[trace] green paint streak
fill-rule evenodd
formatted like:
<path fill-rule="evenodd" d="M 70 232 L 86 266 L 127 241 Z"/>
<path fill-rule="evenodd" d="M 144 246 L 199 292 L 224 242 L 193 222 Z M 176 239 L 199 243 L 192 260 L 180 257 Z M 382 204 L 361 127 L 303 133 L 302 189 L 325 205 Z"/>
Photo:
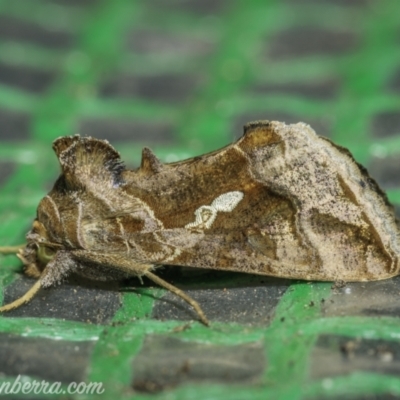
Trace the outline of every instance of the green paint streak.
<path fill-rule="evenodd" d="M 53 174 L 53 169 L 47 166 L 52 163 L 45 158 L 41 163 L 36 163 L 32 165 L 20 165 L 14 174 L 1 189 L 0 214 L 2 222 L 0 230 L 0 243 L 6 245 L 12 245 L 19 244 L 24 242 L 24 237 L 28 230 L 36 214 L 36 209 L 40 199 L 45 195 L 44 184 Z M 0 261 L 2 265 L 7 265 L 7 268 L 0 268 L 0 279 L 2 284 L 0 290 L 0 298 L 3 298 L 4 292 L 4 285 L 8 285 L 15 279 L 17 271 L 21 272 L 21 262 L 13 256 L 1 256 Z M 0 331 L 7 328 L 6 318 L 0 315 Z"/>
<path fill-rule="evenodd" d="M 103 331 L 104 327 L 100 325 L 87 324 L 75 321 L 70 321 L 48 318 L 8 318 L 5 316 L 0 318 L 0 332 L 18 335 L 25 337 L 39 337 L 57 340 L 84 341 L 95 341 Z"/>
<path fill-rule="evenodd" d="M 95 98 L 80 100 L 79 107 L 79 114 L 82 116 L 104 118 L 104 117 L 124 119 L 124 118 L 137 119 L 141 121 L 158 122 L 172 122 L 178 117 L 179 112 L 175 107 L 164 104 L 159 104 L 147 102 L 140 100 L 128 99 L 130 100 L 116 99 L 102 100 Z"/>
<path fill-rule="evenodd" d="M 49 144 L 55 137 L 76 132 L 80 118 L 110 118 L 178 124 L 176 147 L 156 145 L 154 151 L 163 161 L 174 161 L 220 147 L 241 133 L 231 131 L 231 119 L 246 113 L 263 113 L 267 119 L 270 112 L 284 111 L 304 120 L 325 117 L 333 121 L 333 138 L 340 144 L 349 147 L 358 161 L 365 163 L 374 155 L 399 155 L 400 139 L 396 136 L 373 142 L 371 138 L 371 116 L 378 112 L 400 109 L 400 97 L 384 89 L 387 81 L 400 64 L 400 52 L 397 42 L 399 3 L 395 0 L 372 5 L 373 10 L 364 13 L 356 25 L 362 44 L 356 51 L 337 57 L 314 56 L 282 61 L 271 60 L 266 55 L 265 41 L 283 29 L 297 25 L 352 29 L 354 24 L 351 8 L 318 4 L 298 12 L 277 1 L 255 0 L 251 5 L 238 1 L 229 3 L 229 12 L 220 17 L 206 18 L 182 10 L 161 15 L 153 14 L 144 2 L 124 0 L 102 1 L 90 9 L 49 5 L 45 2 L 14 2 L 0 0 L 0 13 L 77 33 L 77 44 L 73 49 L 62 51 L 49 50 L 27 43 L 0 42 L 0 61 L 51 70 L 61 65 L 61 72 L 57 81 L 44 96 L 34 95 L 0 84 L 0 105 L 4 108 L 35 114 L 32 125 L 34 141 L 0 144 L 0 160 L 17 162 L 17 172 L 1 187 L 0 206 L 0 243 L 13 244 L 21 242 L 34 216 L 37 205 L 46 190 L 46 184 L 53 181 L 59 169 Z M 331 284 L 293 283 L 280 302 L 270 327 L 255 327 L 233 324 L 213 323 L 209 329 L 195 321 L 186 328 L 183 321 L 156 321 L 149 318 L 154 302 L 164 291 L 144 288 L 124 291 L 123 305 L 109 326 L 101 326 L 54 319 L 14 318 L 0 317 L 0 331 L 25 336 L 72 340 L 96 340 L 87 381 L 102 381 L 107 389 L 103 398 L 166 399 L 266 399 L 289 399 L 355 396 L 390 393 L 400 396 L 400 380 L 396 377 L 365 373 L 355 373 L 347 377 L 336 377 L 318 381 L 309 381 L 309 356 L 319 334 L 334 334 L 368 339 L 399 340 L 400 322 L 397 318 L 349 316 L 325 318 L 321 316 L 320 301 L 329 297 Z M 188 385 L 152 396 L 133 393 L 129 389 L 134 370 L 133 359 L 140 350 L 145 336 L 150 334 L 169 335 L 185 340 L 227 345 L 261 341 L 265 346 L 267 369 L 256 385 Z M 97 96 L 98 85 L 105 77 L 118 72 L 149 75 L 169 72 L 183 74 L 200 73 L 206 77 L 193 99 L 178 107 L 172 104 L 153 103 L 136 99 L 102 99 Z M 125 53 L 123 37 L 132 27 L 161 29 L 179 36 L 188 35 L 214 43 L 214 53 L 208 57 L 186 56 L 177 61 L 175 55 Z M 250 89 L 258 84 L 319 81 L 336 77 L 341 83 L 337 98 L 327 101 L 317 101 L 299 96 L 253 94 Z M 4 286 L 13 281 L 21 263 L 12 256 L 0 258 L 1 297 Z M 117 145 L 124 159 L 133 164 L 139 164 L 141 146 L 137 143 Z M 390 200 L 400 205 L 400 191 L 391 189 L 388 193 Z"/>
<path fill-rule="evenodd" d="M 312 334 L 316 333 L 321 334 L 334 332 L 338 335 L 343 335 L 351 337 L 357 337 L 367 339 L 377 339 L 397 341 L 400 339 L 400 322 L 399 318 L 385 317 L 378 317 L 347 316 L 343 317 L 318 318 L 308 323 L 300 324 L 302 330 L 304 334 Z"/>
<path fill-rule="evenodd" d="M 390 136 L 392 137 L 384 138 L 380 139 L 379 142 L 370 143 L 370 149 L 371 153 L 375 154 L 376 153 L 378 157 L 382 157 L 389 156 L 398 155 L 400 151 L 400 136 Z M 397 104 L 397 108 L 400 108 L 400 99 Z"/>
<path fill-rule="evenodd" d="M 236 345 L 245 343 L 258 342 L 263 340 L 265 333 L 265 327 L 257 327 L 235 324 L 229 324 L 213 322 L 209 328 L 206 327 L 199 323 L 195 322 L 188 329 L 181 332 L 174 333 L 174 336 L 183 340 L 226 345 Z M 186 324 L 181 322 L 176 326 L 180 327 Z"/>
<path fill-rule="evenodd" d="M 392 190 L 388 190 L 387 193 L 388 197 L 391 202 L 396 204 L 400 204 L 400 191 L 398 188 L 397 190 L 393 189 Z"/>
<path fill-rule="evenodd" d="M 393 13 L 394 1 L 388 1 L 385 7 L 374 7 L 374 12 L 368 13 L 363 23 L 359 25 L 363 40 L 356 54 L 351 53 L 344 62 L 340 70 L 344 85 L 335 110 L 336 121 L 334 133 L 334 139 L 353 150 L 368 137 L 370 129 L 370 112 L 369 108 L 371 100 L 378 106 L 376 94 L 381 91 L 383 82 L 387 79 L 389 71 L 387 67 L 387 55 L 391 54 L 393 49 L 398 53 L 394 39 L 398 28 Z M 386 23 L 376 23 L 380 20 Z"/>
<path fill-rule="evenodd" d="M 44 49 L 41 47 L 26 43 L 4 42 L 0 42 L 0 61 L 6 64 L 15 65 L 23 64 L 30 67 L 44 71 L 54 71 L 59 67 L 60 59 L 66 54 L 62 51 L 58 50 L 52 50 Z M 30 96 L 25 91 L 20 93 L 22 98 L 28 97 Z"/>
<path fill-rule="evenodd" d="M 103 383 L 108 396 L 117 396 L 127 390 L 130 385 L 132 364 L 132 355 L 136 353 L 142 345 L 143 337 L 138 334 L 132 334 L 129 326 L 121 326 L 117 327 L 112 327 L 104 329 L 96 345 L 91 358 L 91 369 L 89 372 L 88 381 L 104 382 Z"/>
<path fill-rule="evenodd" d="M 25 164 L 31 165 L 37 163 L 39 158 L 38 154 L 46 154 L 45 151 L 51 152 L 51 145 L 48 143 L 45 145 L 30 141 L 25 142 L 17 143 L 1 143 L 0 150 L 0 159 L 3 161 L 12 161 L 16 163 Z"/>
<path fill-rule="evenodd" d="M 269 366 L 265 376 L 266 382 L 270 385 L 276 386 L 283 382 L 290 382 L 291 385 L 300 385 L 306 378 L 308 371 L 308 360 L 311 349 L 317 336 L 317 332 L 311 333 L 305 335 L 301 326 L 309 321 L 319 317 L 321 300 L 327 298 L 330 294 L 330 285 L 322 283 L 298 283 L 293 285 L 285 294 L 278 305 L 275 318 L 265 336 L 266 355 Z"/>
<path fill-rule="evenodd" d="M 30 113 L 34 111 L 36 106 L 37 98 L 35 95 L 29 94 L 20 90 L 8 87 L 0 84 L 0 103 L 1 107 L 6 109 L 13 110 L 17 110 L 23 112 Z"/>
<path fill-rule="evenodd" d="M 35 22 L 47 28 L 74 32 L 84 22 L 82 18 L 84 14 L 79 7 L 64 6 L 58 5 L 52 5 L 42 1 L 34 2 L 24 2 L 3 0 L 0 4 L 0 12 L 15 17 L 19 18 L 28 22 Z"/>
<path fill-rule="evenodd" d="M 93 9 L 91 15 L 86 19 L 77 48 L 72 56 L 65 60 L 64 74 L 42 100 L 33 125 L 33 132 L 36 139 L 40 141 L 49 141 L 60 135 L 69 135 L 77 131 L 77 118 L 79 107 L 86 99 L 90 100 L 96 91 L 96 86 L 100 79 L 109 71 L 113 69 L 121 49 L 121 37 L 138 16 L 135 12 L 135 2 L 124 0 L 116 0 L 112 2 L 102 2 L 97 9 Z"/>
<path fill-rule="evenodd" d="M 197 97 L 183 113 L 178 132 L 180 140 L 196 152 L 202 152 L 223 146 L 230 142 L 231 135 L 237 135 L 241 132 L 230 132 L 229 117 L 232 111 L 226 102 L 243 87 L 254 79 L 253 75 L 252 66 L 249 61 L 252 57 L 252 53 L 261 33 L 269 26 L 269 22 L 274 20 L 275 10 L 269 1 L 256 0 L 252 2 L 252 7 L 246 7 L 240 0 L 231 4 L 228 15 L 223 16 L 230 22 L 221 27 L 219 46 L 223 49 L 206 65 L 202 69 L 206 70 L 209 77 L 209 82 L 199 92 Z M 265 19 L 262 25 L 256 22 Z M 247 29 L 240 29 L 245 25 Z"/>
<path fill-rule="evenodd" d="M 138 400 L 145 400 L 150 398 L 153 400 L 189 400 L 212 399 L 222 399 L 237 400 L 250 399 L 254 400 L 277 399 L 290 399 L 296 397 L 290 397 L 295 395 L 294 391 L 286 388 L 284 388 L 277 390 L 271 390 L 270 388 L 260 385 L 220 385 L 213 383 L 202 384 L 195 384 L 187 385 L 180 387 L 175 390 L 171 390 L 157 394 L 147 395 L 133 393 L 122 398 L 125 400 L 131 399 Z"/>
<path fill-rule="evenodd" d="M 127 316 L 131 315 L 134 310 L 135 313 L 135 320 L 149 317 L 151 313 L 153 306 L 155 298 L 159 297 L 162 293 L 162 289 L 136 288 L 134 290 L 135 293 L 129 293 L 129 288 L 121 290 L 126 293 L 124 295 L 123 306 L 119 312 L 114 319 L 116 321 L 127 321 Z"/>
<path fill-rule="evenodd" d="M 342 396 L 362 398 L 364 396 L 368 397 L 372 395 L 385 395 L 400 396 L 400 378 L 393 376 L 387 376 L 380 374 L 367 373 L 357 372 L 350 375 L 330 378 L 316 382 L 312 382 L 302 388 L 302 393 L 305 399 L 317 399 L 333 397 L 337 398 Z"/>
<path fill-rule="evenodd" d="M 241 109 L 243 112 L 254 113 L 260 112 L 267 109 L 269 112 L 285 110 L 288 113 L 298 115 L 298 122 L 307 122 L 307 118 L 311 118 L 328 112 L 332 105 L 330 102 L 312 101 L 304 101 L 304 98 L 295 95 L 275 94 L 265 95 L 249 94 L 230 98 L 226 103 L 231 111 L 233 117 L 235 114 L 234 110 Z M 266 113 L 266 119 L 268 119 L 268 114 Z"/>
<path fill-rule="evenodd" d="M 103 382 L 105 388 L 108 396 L 117 396 L 130 385 L 132 364 L 132 360 L 134 356 L 140 349 L 144 338 L 143 333 L 135 329 L 138 322 L 136 318 L 144 318 L 151 310 L 151 305 L 152 301 L 149 301 L 149 296 L 144 296 L 146 290 L 143 290 L 143 296 L 139 296 L 130 294 L 125 294 L 123 298 L 123 305 L 114 317 L 111 325 L 103 330 L 93 352 L 92 356 L 91 369 L 89 375 L 89 381 Z M 104 360 L 107 360 L 107 368 L 104 368 Z"/>

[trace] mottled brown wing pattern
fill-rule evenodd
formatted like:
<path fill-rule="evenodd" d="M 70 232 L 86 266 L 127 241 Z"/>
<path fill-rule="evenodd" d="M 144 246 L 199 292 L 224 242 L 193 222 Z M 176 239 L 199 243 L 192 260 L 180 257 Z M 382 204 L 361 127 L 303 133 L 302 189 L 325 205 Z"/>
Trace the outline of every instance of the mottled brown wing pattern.
<path fill-rule="evenodd" d="M 279 122 L 259 121 L 246 125 L 244 136 L 235 143 L 217 151 L 177 163 L 162 164 L 148 148 L 143 149 L 141 167 L 137 170 L 126 170 L 117 151 L 106 141 L 76 136 L 56 139 L 53 146 L 60 162 L 62 172 L 51 191 L 39 204 L 37 217 L 27 237 L 28 244 L 18 252 L 30 276 L 40 277 L 33 288 L 23 297 L 0 309 L 5 311 L 19 306 L 34 296 L 40 288 L 57 284 L 72 272 L 96 279 L 118 279 L 132 275 L 146 276 L 185 299 L 195 308 L 203 322 L 208 323 L 198 304 L 181 291 L 156 276 L 152 271 L 160 264 L 178 265 L 236 271 L 296 279 L 360 281 L 383 279 L 399 274 L 400 234 L 394 212 L 386 197 L 362 166 L 358 165 L 348 151 L 319 136 L 306 124 L 285 125 Z"/>
<path fill-rule="evenodd" d="M 164 227 L 158 232 L 131 241 L 145 243 L 149 256 L 163 243 L 168 250 L 165 258 L 158 260 L 159 263 L 232 270 L 292 278 L 324 280 L 368 280 L 381 279 L 397 274 L 396 241 L 390 242 L 390 230 L 395 231 L 394 215 L 384 196 L 362 168 L 356 164 L 348 152 L 319 137 L 306 125 L 287 126 L 279 123 L 256 123 L 248 125 L 244 137 L 235 144 L 205 156 L 161 167 L 141 173 L 126 171 L 125 175 L 131 189 L 147 203 Z M 241 193 L 242 197 L 234 207 L 226 211 L 213 210 L 213 202 L 232 193 Z M 383 216 L 388 221 L 385 226 L 376 227 L 374 222 Z M 370 200 L 375 202 L 376 210 L 367 207 Z M 364 188 L 361 181 L 370 183 Z M 169 245 L 177 250 L 173 253 Z M 389 241 L 382 240 L 386 236 Z"/>

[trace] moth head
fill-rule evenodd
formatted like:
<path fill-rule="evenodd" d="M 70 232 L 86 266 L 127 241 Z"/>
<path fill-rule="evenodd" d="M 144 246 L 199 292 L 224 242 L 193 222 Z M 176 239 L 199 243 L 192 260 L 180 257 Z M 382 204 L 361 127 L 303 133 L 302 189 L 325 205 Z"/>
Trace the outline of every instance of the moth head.
<path fill-rule="evenodd" d="M 57 246 L 54 244 L 47 241 L 48 236 L 46 228 L 37 218 L 33 224 L 31 231 L 27 234 L 27 244 L 24 248 L 20 248 L 17 255 L 25 265 L 24 270 L 25 274 L 33 278 L 38 278 L 36 282 L 25 294 L 13 301 L 0 307 L 0 312 L 9 311 L 19 307 L 34 297 L 43 285 L 44 281 L 42 278 L 46 276 L 46 270 L 51 272 L 52 268 L 45 268 L 54 257 L 57 251 Z"/>
<path fill-rule="evenodd" d="M 18 255 L 19 257 L 26 266 L 28 275 L 40 275 L 43 270 L 46 266 L 54 257 L 57 251 L 62 246 L 49 240 L 48 233 L 44 225 L 36 219 L 33 223 L 32 227 L 27 236 L 27 245 Z"/>
<path fill-rule="evenodd" d="M 39 204 L 37 211 L 37 217 L 33 223 L 32 227 L 27 236 L 27 245 L 23 251 L 19 255 L 20 258 L 31 272 L 32 272 L 33 276 L 36 272 L 40 273 L 44 268 L 54 257 L 58 249 L 62 247 L 60 243 L 61 229 L 60 219 L 58 209 L 54 201 L 50 196 L 46 196 Z"/>

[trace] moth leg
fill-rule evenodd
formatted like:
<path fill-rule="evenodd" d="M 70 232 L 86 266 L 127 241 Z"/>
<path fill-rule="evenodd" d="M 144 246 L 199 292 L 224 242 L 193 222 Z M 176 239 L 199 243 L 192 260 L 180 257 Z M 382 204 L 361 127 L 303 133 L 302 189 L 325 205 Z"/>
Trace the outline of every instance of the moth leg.
<path fill-rule="evenodd" d="M 56 255 L 47 265 L 35 283 L 24 295 L 12 302 L 1 307 L 0 308 L 0 312 L 5 312 L 19 307 L 28 302 L 37 294 L 40 289 L 52 286 L 61 283 L 62 279 L 66 277 L 72 271 L 77 268 L 76 262 L 70 257 L 68 252 L 63 251 L 59 251 Z"/>
<path fill-rule="evenodd" d="M 25 248 L 26 245 L 24 244 L 20 245 L 14 246 L 8 246 L 0 247 L 0 254 L 18 254 L 21 249 Z"/>
<path fill-rule="evenodd" d="M 190 305 L 191 305 L 198 315 L 201 321 L 204 325 L 209 326 L 209 322 L 203 311 L 198 303 L 194 299 L 189 296 L 183 291 L 167 282 L 156 275 L 150 272 L 145 272 L 145 276 L 160 286 L 170 291 L 176 295 L 180 297 Z"/>
<path fill-rule="evenodd" d="M 33 286 L 21 297 L 14 301 L 8 304 L 1 307 L 0 308 L 0 312 L 4 312 L 9 311 L 15 309 L 28 302 L 35 296 L 40 289 L 41 288 L 41 284 L 40 280 L 37 280 Z"/>
<path fill-rule="evenodd" d="M 160 286 L 165 288 L 180 297 L 193 307 L 202 322 L 208 326 L 209 322 L 201 308 L 197 302 L 181 290 L 172 285 L 150 272 L 154 268 L 154 264 L 147 264 L 138 262 L 120 255 L 91 252 L 86 250 L 79 250 L 72 252 L 74 257 L 78 260 L 83 263 L 87 262 L 107 266 L 111 269 L 113 268 L 138 277 L 145 276 Z"/>
<path fill-rule="evenodd" d="M 43 272 L 39 269 L 38 268 L 36 264 L 25 264 L 24 269 L 23 271 L 26 276 L 37 279 L 41 277 L 42 273 Z"/>
<path fill-rule="evenodd" d="M 14 246 L 10 246 L 0 247 L 0 254 L 14 254 L 21 260 L 25 267 L 24 268 L 24 272 L 27 276 L 35 278 L 39 278 L 40 277 L 42 272 L 38 269 L 36 265 L 34 264 L 29 263 L 24 256 L 23 251 L 27 245 L 23 244 L 22 245 Z"/>
<path fill-rule="evenodd" d="M 39 279 L 24 295 L 11 303 L 0 307 L 0 312 L 5 312 L 17 308 L 31 300 L 41 288 L 41 284 Z M 0 254 L 16 254 L 18 258 L 20 258 L 23 262 L 22 255 L 22 250 L 27 245 L 23 244 L 21 245 L 0 247 Z M 38 278 L 40 275 L 34 277 Z M 27 274 L 30 276 L 32 275 Z"/>

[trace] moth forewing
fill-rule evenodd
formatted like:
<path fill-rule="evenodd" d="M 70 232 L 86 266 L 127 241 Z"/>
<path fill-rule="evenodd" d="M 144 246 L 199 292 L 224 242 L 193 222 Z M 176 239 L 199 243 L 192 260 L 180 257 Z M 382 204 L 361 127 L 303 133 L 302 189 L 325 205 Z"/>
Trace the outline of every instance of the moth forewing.
<path fill-rule="evenodd" d="M 208 324 L 208 320 L 198 304 L 185 293 L 155 275 L 156 267 L 163 264 L 236 271 L 296 279 L 334 281 L 363 281 L 384 279 L 398 274 L 400 237 L 394 212 L 386 197 L 362 166 L 358 165 L 348 151 L 317 135 L 309 126 L 304 124 L 286 125 L 279 122 L 258 121 L 246 125 L 243 137 L 225 148 L 199 157 L 171 164 L 162 164 L 149 149 L 143 149 L 141 167 L 137 170 L 126 170 L 116 151 L 107 141 L 76 136 L 59 138 L 52 144 L 60 162 L 62 172 L 49 194 L 39 204 L 37 218 L 27 236 L 27 244 L 21 252 L 21 247 L 4 248 L 3 252 L 18 252 L 27 274 L 39 279 L 27 294 L 0 310 L 5 311 L 18 307 L 33 297 L 41 287 L 55 286 L 72 273 L 95 279 L 118 280 L 131 276 L 146 277 L 184 299 L 194 308 L 203 323 Z"/>

